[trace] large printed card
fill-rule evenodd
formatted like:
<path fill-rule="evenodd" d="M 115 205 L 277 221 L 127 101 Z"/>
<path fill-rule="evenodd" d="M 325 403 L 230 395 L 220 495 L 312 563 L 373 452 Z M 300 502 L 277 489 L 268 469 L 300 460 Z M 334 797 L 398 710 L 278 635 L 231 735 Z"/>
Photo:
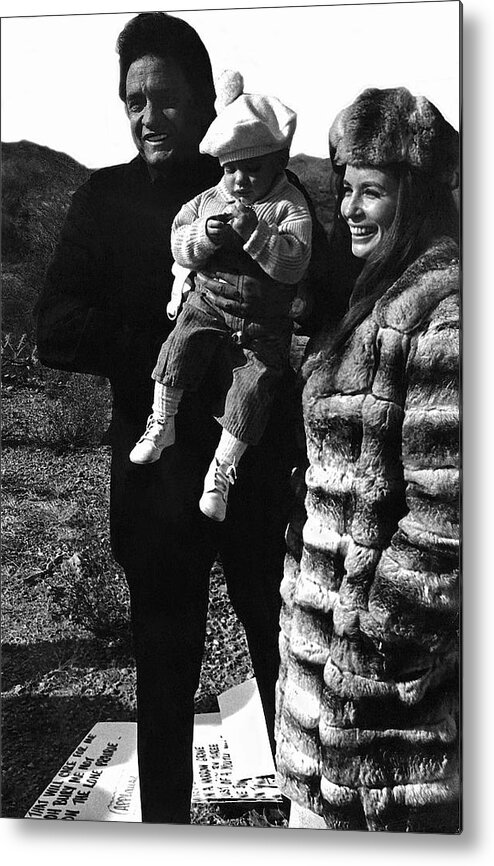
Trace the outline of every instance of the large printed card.
<path fill-rule="evenodd" d="M 282 801 L 274 777 L 274 766 L 265 727 L 260 700 L 255 680 L 249 680 L 222 695 L 219 704 L 227 708 L 226 724 L 222 713 L 196 714 L 193 746 L 194 768 L 193 803 L 241 802 L 251 804 Z M 132 722 L 100 722 L 95 724 L 66 760 L 58 772 L 26 814 L 28 818 L 52 820 L 123 821 L 136 822 L 141 821 L 136 743 L 137 725 Z M 231 747 L 226 739 L 231 735 Z"/>

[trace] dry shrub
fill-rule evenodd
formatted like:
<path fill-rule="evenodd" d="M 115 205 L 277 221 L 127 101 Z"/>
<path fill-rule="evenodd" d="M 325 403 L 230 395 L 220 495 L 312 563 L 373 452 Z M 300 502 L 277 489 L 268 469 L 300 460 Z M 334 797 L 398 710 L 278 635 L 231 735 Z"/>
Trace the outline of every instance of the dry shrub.
<path fill-rule="evenodd" d="M 43 380 L 40 387 L 34 390 L 28 388 L 11 390 L 5 389 L 2 419 L 2 441 L 5 446 L 32 445 L 51 448 L 58 453 L 102 444 L 110 421 L 111 401 L 110 388 L 106 380 L 99 377 L 43 370 Z"/>
<path fill-rule="evenodd" d="M 60 451 L 100 444 L 110 421 L 111 395 L 107 381 L 98 377 L 74 373 L 69 375 L 64 382 L 59 373 L 52 383 L 48 380 L 45 389 L 45 399 L 39 419 L 39 444 L 50 446 Z"/>
<path fill-rule="evenodd" d="M 53 612 L 92 633 L 95 637 L 107 640 L 130 641 L 130 600 L 128 586 L 123 573 L 113 558 L 109 543 L 103 540 L 99 541 L 94 540 L 86 543 L 75 553 L 63 561 L 59 571 L 50 580 L 50 587 Z"/>

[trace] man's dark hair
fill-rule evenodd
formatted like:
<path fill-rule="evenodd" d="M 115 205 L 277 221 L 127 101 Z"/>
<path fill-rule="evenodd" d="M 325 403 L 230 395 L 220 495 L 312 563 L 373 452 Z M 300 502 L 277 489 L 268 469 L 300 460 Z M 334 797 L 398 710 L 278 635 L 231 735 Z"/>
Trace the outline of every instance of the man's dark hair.
<path fill-rule="evenodd" d="M 193 97 L 200 107 L 210 109 L 209 123 L 214 119 L 214 106 L 215 92 L 210 59 L 206 48 L 195 30 L 183 20 L 162 12 L 145 12 L 138 15 L 128 22 L 118 37 L 116 48 L 119 58 L 120 68 L 119 95 L 123 102 L 126 97 L 126 77 L 131 64 L 145 55 L 151 55 L 162 58 L 171 58 L 180 66 L 191 89 Z"/>

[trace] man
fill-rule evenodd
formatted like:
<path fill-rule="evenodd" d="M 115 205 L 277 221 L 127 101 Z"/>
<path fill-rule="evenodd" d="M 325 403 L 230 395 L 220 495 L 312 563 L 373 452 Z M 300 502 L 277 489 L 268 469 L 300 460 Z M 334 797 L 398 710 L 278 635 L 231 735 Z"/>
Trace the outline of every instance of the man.
<path fill-rule="evenodd" d="M 244 625 L 271 741 L 273 745 L 274 687 L 278 670 L 279 587 L 284 553 L 284 534 L 291 502 L 290 471 L 294 461 L 293 384 L 288 377 L 262 443 L 246 457 L 231 495 L 228 519 L 221 525 L 203 518 L 197 505 L 219 430 L 212 416 L 223 365 L 219 356 L 216 380 L 209 390 L 185 396 L 177 423 L 176 444 L 150 466 L 133 466 L 128 455 L 145 421 L 152 398 L 152 371 L 160 345 L 172 326 L 164 313 L 171 285 L 170 224 L 183 203 L 219 180 L 217 161 L 199 154 L 199 143 L 214 116 L 214 89 L 209 57 L 195 30 L 180 19 L 161 13 L 142 13 L 131 20 L 119 36 L 120 88 L 138 155 L 132 162 L 95 172 L 75 194 L 37 308 L 37 338 L 40 360 L 48 366 L 109 377 L 113 393 L 110 531 L 114 556 L 124 569 L 129 586 L 137 678 L 138 752 L 143 822 L 189 823 L 192 780 L 192 744 L 195 692 L 198 685 L 204 645 L 210 568 L 219 554 L 234 609 Z"/>

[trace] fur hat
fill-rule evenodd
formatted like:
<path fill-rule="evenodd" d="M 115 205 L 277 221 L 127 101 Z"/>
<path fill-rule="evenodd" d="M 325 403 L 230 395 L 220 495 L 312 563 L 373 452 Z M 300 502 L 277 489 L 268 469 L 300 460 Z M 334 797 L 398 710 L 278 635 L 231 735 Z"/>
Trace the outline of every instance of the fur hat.
<path fill-rule="evenodd" d="M 340 111 L 332 125 L 329 134 L 330 157 L 336 170 L 346 164 L 380 166 L 392 163 L 407 163 L 414 168 L 431 175 L 453 187 L 458 185 L 459 147 L 459 135 L 429 100 L 421 96 L 414 96 L 404 87 L 388 89 L 369 88 L 363 91 L 351 105 Z"/>
<path fill-rule="evenodd" d="M 226 70 L 220 77 L 216 85 L 217 97 L 215 104 L 218 115 L 209 128 L 200 145 L 201 152 L 218 158 L 221 165 L 228 162 L 260 156 L 289 148 L 296 128 L 296 114 L 275 97 L 244 93 L 244 83 L 242 75 L 238 72 Z"/>

